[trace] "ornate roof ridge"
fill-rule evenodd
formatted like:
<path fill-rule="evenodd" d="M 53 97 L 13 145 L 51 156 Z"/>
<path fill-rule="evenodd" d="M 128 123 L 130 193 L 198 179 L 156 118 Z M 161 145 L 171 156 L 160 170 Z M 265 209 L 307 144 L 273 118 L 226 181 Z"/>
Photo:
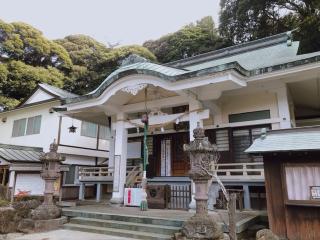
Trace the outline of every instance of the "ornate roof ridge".
<path fill-rule="evenodd" d="M 174 67 L 183 67 L 198 64 L 203 62 L 208 61 L 219 59 L 231 56 L 258 49 L 280 44 L 285 43 L 292 40 L 292 36 L 291 31 L 282 33 L 251 41 L 239 44 L 224 48 L 201 54 L 183 59 L 171 62 L 165 64 L 165 66 Z"/>

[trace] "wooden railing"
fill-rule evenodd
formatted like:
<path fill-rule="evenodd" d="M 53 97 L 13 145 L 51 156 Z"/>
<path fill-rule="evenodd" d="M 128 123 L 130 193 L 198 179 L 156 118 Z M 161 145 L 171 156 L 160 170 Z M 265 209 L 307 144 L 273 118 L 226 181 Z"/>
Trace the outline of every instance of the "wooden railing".
<path fill-rule="evenodd" d="M 142 166 L 138 165 L 139 166 L 127 166 L 126 177 L 126 186 L 132 186 L 139 182 L 142 177 Z"/>
<path fill-rule="evenodd" d="M 113 176 L 114 170 L 113 168 L 105 167 L 79 167 L 79 181 L 103 181 L 113 181 Z"/>
<path fill-rule="evenodd" d="M 233 180 L 237 179 L 242 180 L 264 180 L 264 169 L 262 161 L 261 163 L 234 163 L 218 164 L 216 168 L 217 175 L 219 176 L 222 181 L 225 180 Z"/>

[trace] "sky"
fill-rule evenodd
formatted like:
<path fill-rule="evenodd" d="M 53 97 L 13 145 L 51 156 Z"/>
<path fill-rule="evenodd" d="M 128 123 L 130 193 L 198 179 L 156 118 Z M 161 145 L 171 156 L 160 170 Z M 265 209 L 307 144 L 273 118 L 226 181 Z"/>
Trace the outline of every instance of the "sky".
<path fill-rule="evenodd" d="M 62 38 L 68 35 L 75 34 L 86 34 L 106 44 L 110 43 L 112 44 L 119 43 L 120 45 L 141 44 L 147 40 L 156 39 L 165 34 L 176 31 L 185 25 L 200 19 L 205 16 L 211 15 L 217 25 L 219 10 L 219 0 L 0 0 L 0 19 L 8 22 L 23 21 L 39 29 L 47 38 L 52 39 Z"/>

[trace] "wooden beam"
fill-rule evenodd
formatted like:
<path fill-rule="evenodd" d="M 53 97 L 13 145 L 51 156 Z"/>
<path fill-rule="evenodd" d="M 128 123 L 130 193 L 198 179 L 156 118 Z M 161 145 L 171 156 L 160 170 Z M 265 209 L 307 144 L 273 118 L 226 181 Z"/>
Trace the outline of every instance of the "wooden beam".
<path fill-rule="evenodd" d="M 147 101 L 146 104 L 149 110 L 150 109 L 154 108 L 159 107 L 157 108 L 164 107 L 172 107 L 177 106 L 188 103 L 188 99 L 186 97 L 182 96 L 176 96 L 172 97 L 164 98 L 152 101 Z M 124 105 L 122 106 L 121 111 L 122 111 L 126 113 L 130 113 L 137 112 L 145 110 L 145 102 L 139 102 L 139 103 Z"/>
<path fill-rule="evenodd" d="M 150 116 L 149 119 L 149 124 L 150 126 L 155 125 L 164 125 L 170 122 L 175 122 L 176 119 L 179 118 L 179 122 L 184 122 L 189 121 L 189 114 L 181 113 L 177 113 L 179 114 L 172 114 L 157 116 Z M 142 122 L 141 124 L 141 119 L 133 119 L 135 120 L 130 120 L 130 122 L 126 122 L 125 124 L 125 128 L 135 128 L 140 125 L 143 126 Z M 200 120 L 209 118 L 209 110 L 207 109 L 203 110 L 201 110 L 197 113 L 199 117 Z"/>

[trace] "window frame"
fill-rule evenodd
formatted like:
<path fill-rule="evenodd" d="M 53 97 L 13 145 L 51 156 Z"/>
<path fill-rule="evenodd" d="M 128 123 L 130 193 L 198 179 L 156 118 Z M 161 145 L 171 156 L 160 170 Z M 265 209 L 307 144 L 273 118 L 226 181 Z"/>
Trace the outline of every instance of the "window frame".
<path fill-rule="evenodd" d="M 236 113 L 228 114 L 228 122 L 231 123 L 236 123 L 252 121 L 256 121 L 268 119 L 271 119 L 271 113 L 270 109 L 264 109 L 266 110 L 262 110 L 246 112 Z M 252 115 L 251 117 L 255 114 L 260 114 L 264 115 L 262 114 L 267 113 L 266 116 L 268 117 L 264 117 L 260 118 L 260 117 L 249 119 L 244 118 L 244 120 L 239 119 L 239 117 L 247 116 Z M 238 118 L 238 120 L 234 119 L 232 118 Z"/>
<path fill-rule="evenodd" d="M 85 137 L 93 138 L 97 139 L 98 138 L 99 128 L 98 130 L 99 126 L 98 124 L 86 121 L 81 121 L 81 123 L 80 136 Z M 92 124 L 96 126 L 95 132 L 95 136 L 91 135 L 93 136 L 89 136 L 89 134 L 85 134 L 84 131 L 84 124 Z M 86 131 L 88 131 L 87 129 Z"/>
<path fill-rule="evenodd" d="M 66 183 L 66 179 L 67 171 L 63 172 L 63 179 L 62 186 L 78 186 L 80 185 L 79 178 L 79 165 L 76 165 L 72 164 L 67 166 L 69 167 L 69 168 L 74 166 L 75 167 L 75 171 L 73 184 L 69 183 Z"/>
<path fill-rule="evenodd" d="M 40 134 L 41 130 L 42 115 L 36 115 L 38 116 L 29 117 L 27 120 L 25 132 L 26 137 L 28 135 L 33 135 Z M 39 129 L 37 129 L 38 131 L 36 132 L 28 133 L 28 128 L 30 119 L 32 119 L 36 120 L 37 118 L 41 119 L 39 121 Z M 35 122 L 34 120 L 33 125 L 32 127 L 34 128 L 31 130 L 34 130 Z"/>
<path fill-rule="evenodd" d="M 281 164 L 281 173 L 282 185 L 282 189 L 284 193 L 284 201 L 285 205 L 292 206 L 301 206 L 320 207 L 320 200 L 315 200 L 317 199 L 311 200 L 313 199 L 305 200 L 290 200 L 288 197 L 287 181 L 286 176 L 286 169 L 285 169 L 288 165 L 288 167 L 292 166 L 297 167 L 299 166 L 304 167 L 319 167 L 320 169 L 320 163 L 312 163 L 308 162 L 310 163 L 285 163 Z"/>
<path fill-rule="evenodd" d="M 12 132 L 11 137 L 20 137 L 25 136 L 27 123 L 28 118 L 20 118 L 22 119 L 17 119 L 13 121 Z M 22 135 L 14 135 L 15 131 L 15 122 L 17 125 L 19 121 L 20 123 L 20 121 L 24 121 L 24 127 Z"/>
<path fill-rule="evenodd" d="M 17 137 L 21 137 L 26 136 L 40 134 L 41 132 L 42 115 L 36 115 L 36 116 L 20 118 L 21 119 L 16 119 L 13 121 L 11 137 L 13 138 Z M 39 129 L 38 132 L 34 133 L 28 133 L 28 128 L 30 119 L 36 119 L 38 116 L 40 119 Z M 23 120 L 25 121 L 24 126 L 23 134 L 21 135 L 14 135 L 15 123 Z M 34 127 L 34 124 L 33 125 Z"/>

